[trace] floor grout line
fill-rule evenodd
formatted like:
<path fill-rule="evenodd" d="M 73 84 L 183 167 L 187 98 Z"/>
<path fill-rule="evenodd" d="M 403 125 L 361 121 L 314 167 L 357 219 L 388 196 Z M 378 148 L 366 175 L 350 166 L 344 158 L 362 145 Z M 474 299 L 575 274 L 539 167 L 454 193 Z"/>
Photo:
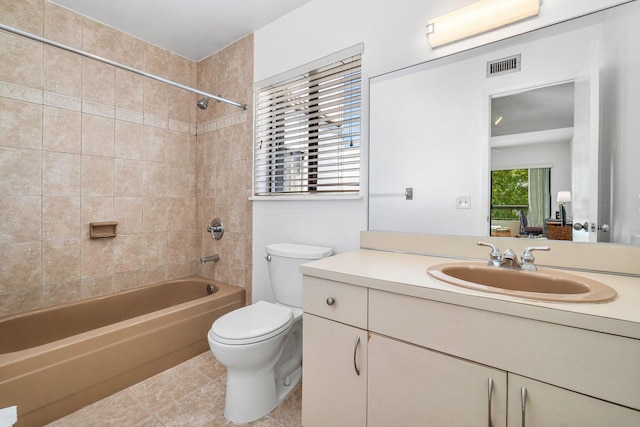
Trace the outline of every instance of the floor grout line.
<path fill-rule="evenodd" d="M 169 427 L 175 425 L 186 425 L 179 420 L 182 412 L 184 423 L 190 417 L 197 420 L 191 425 L 216 426 L 234 426 L 223 417 L 224 403 L 224 390 L 226 382 L 226 369 L 216 361 L 212 354 L 205 352 L 186 361 L 79 410 L 52 423 L 52 425 L 69 427 L 95 425 L 97 420 L 101 426 L 117 424 L 106 421 L 122 414 L 123 410 L 132 417 L 141 418 L 134 423 L 134 419 L 126 420 L 136 425 L 154 427 Z M 264 417 L 245 426 L 280 427 L 301 426 L 300 402 L 301 396 L 301 384 L 289 397 L 291 404 L 286 402 Z M 199 378 L 193 385 L 178 384 L 180 393 L 177 398 L 164 397 L 168 400 L 163 403 L 163 397 L 158 397 L 158 393 L 176 394 L 176 389 L 170 386 L 183 377 L 186 369 L 194 375 L 190 379 Z M 127 396 L 125 407 L 121 406 L 124 396 L 118 394 L 124 392 Z M 135 387 L 139 393 L 134 392 Z"/>

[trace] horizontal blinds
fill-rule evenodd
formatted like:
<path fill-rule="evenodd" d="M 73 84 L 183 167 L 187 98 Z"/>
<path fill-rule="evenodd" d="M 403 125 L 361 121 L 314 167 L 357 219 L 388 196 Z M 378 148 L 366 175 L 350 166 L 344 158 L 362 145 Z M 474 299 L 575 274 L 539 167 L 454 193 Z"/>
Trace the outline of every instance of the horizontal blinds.
<path fill-rule="evenodd" d="M 358 193 L 360 185 L 361 85 L 361 59 L 359 54 L 339 62 L 261 89 L 256 92 L 255 108 L 256 112 L 254 171 L 254 183 L 255 195 Z"/>

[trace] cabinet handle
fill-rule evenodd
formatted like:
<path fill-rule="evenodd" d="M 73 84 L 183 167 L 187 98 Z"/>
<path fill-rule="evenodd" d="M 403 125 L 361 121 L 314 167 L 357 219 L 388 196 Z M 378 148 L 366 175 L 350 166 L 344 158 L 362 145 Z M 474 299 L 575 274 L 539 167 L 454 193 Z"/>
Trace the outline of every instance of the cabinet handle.
<path fill-rule="evenodd" d="M 327 305 L 331 306 L 334 305 L 335 301 L 335 299 L 331 297 L 328 297 L 326 301 Z"/>
<path fill-rule="evenodd" d="M 521 389 L 521 402 L 522 412 L 521 427 L 525 427 L 526 404 L 527 396 L 527 391 L 526 387 L 523 386 Z"/>
<path fill-rule="evenodd" d="M 493 380 L 490 376 L 488 379 L 488 427 L 493 427 L 492 418 L 492 397 L 494 382 Z"/>
<path fill-rule="evenodd" d="M 357 359 L 356 361 L 357 352 L 360 342 L 360 336 L 358 336 L 355 343 L 353 357 L 354 368 L 356 373 L 359 377 L 360 373 L 360 371 L 357 365 Z"/>

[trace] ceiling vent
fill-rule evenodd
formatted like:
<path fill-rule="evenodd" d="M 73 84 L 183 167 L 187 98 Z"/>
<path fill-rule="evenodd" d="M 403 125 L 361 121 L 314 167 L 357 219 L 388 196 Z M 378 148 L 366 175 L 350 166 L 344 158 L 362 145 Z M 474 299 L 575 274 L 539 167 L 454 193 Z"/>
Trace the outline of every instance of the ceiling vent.
<path fill-rule="evenodd" d="M 492 77 L 520 71 L 521 69 L 521 54 L 517 54 L 509 57 L 503 58 L 496 60 L 487 62 L 486 72 L 487 77 Z"/>

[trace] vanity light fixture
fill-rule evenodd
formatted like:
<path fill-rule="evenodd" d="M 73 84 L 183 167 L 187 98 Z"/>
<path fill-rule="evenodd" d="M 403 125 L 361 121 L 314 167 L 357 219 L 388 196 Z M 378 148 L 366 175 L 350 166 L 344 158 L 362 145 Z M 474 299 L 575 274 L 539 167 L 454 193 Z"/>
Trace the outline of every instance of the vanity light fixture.
<path fill-rule="evenodd" d="M 431 20 L 427 26 L 427 36 L 432 47 L 436 47 L 489 31 L 539 14 L 540 0 L 481 0 Z"/>

